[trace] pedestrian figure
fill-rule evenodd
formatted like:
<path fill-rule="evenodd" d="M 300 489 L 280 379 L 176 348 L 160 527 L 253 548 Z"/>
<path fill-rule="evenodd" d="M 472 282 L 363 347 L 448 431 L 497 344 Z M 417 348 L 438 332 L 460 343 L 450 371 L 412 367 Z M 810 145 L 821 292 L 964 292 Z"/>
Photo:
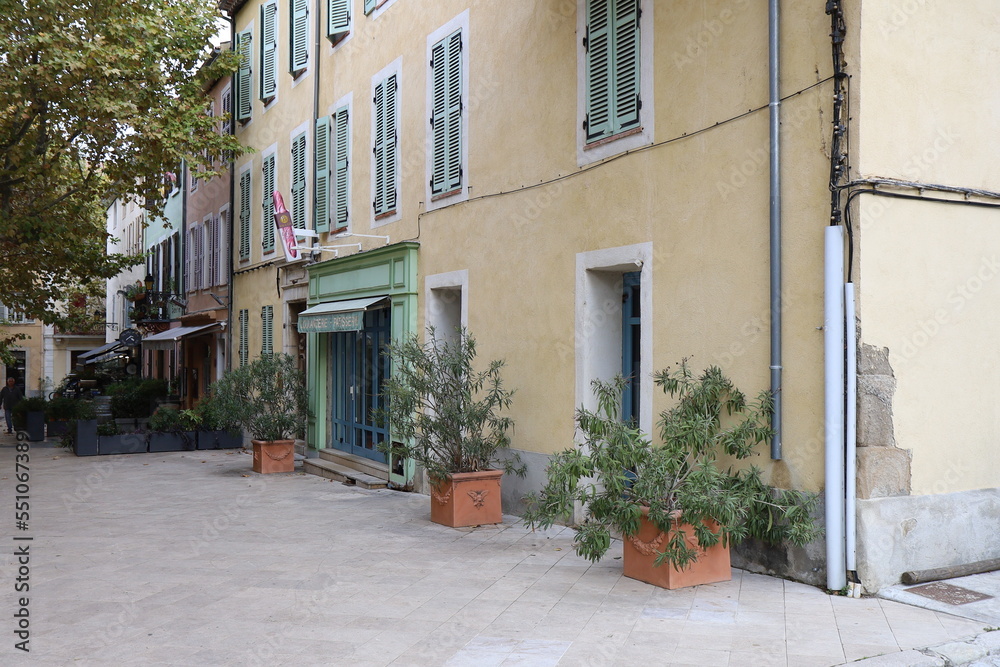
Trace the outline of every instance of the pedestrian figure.
<path fill-rule="evenodd" d="M 6 386 L 0 389 L 0 403 L 4 410 L 7 429 L 5 433 L 9 434 L 13 433 L 12 416 L 12 411 L 15 405 L 23 398 L 23 394 L 20 389 L 16 385 L 16 381 L 14 377 L 8 377 Z"/>

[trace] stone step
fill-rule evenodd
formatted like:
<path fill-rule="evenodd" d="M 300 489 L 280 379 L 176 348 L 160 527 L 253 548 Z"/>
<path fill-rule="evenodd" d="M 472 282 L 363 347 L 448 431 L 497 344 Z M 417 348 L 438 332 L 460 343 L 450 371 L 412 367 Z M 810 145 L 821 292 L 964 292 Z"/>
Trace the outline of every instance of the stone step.
<path fill-rule="evenodd" d="M 303 468 L 304 472 L 321 476 L 325 478 L 359 486 L 366 489 L 382 489 L 387 488 L 387 480 L 348 467 L 322 458 L 303 459 Z"/>
<path fill-rule="evenodd" d="M 319 457 L 324 460 L 332 462 L 347 468 L 356 470 L 378 478 L 388 479 L 388 467 L 386 464 L 377 462 L 370 459 L 355 455 L 331 448 L 318 450 Z"/>

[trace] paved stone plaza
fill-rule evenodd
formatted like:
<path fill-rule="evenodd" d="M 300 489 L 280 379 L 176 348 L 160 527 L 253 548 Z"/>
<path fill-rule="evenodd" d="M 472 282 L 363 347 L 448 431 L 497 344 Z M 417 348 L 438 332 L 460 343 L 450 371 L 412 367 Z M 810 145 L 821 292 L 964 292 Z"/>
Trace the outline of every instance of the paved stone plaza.
<path fill-rule="evenodd" d="M 239 450 L 79 458 L 47 442 L 30 445 L 27 530 L 18 530 L 15 520 L 15 441 L 0 435 L 0 500 L 7 546 L 0 567 L 5 625 L 0 665 L 458 665 L 587 666 L 636 665 L 827 666 L 885 654 L 875 665 L 945 664 L 942 654 L 914 650 L 953 642 L 965 664 L 991 664 L 988 650 L 1000 651 L 1000 633 L 984 633 L 986 623 L 892 601 L 831 596 L 814 587 L 734 570 L 732 582 L 667 592 L 623 577 L 619 558 L 591 564 L 574 555 L 569 529 L 531 533 L 510 516 L 502 526 L 455 530 L 430 523 L 428 497 L 391 491 L 366 491 L 300 473 L 262 476 L 250 472 L 251 456 Z M 20 609 L 27 608 L 30 655 L 16 649 Z M 29 592 L 15 592 L 22 558 L 27 561 Z M 27 545 L 29 557 L 13 555 Z"/>

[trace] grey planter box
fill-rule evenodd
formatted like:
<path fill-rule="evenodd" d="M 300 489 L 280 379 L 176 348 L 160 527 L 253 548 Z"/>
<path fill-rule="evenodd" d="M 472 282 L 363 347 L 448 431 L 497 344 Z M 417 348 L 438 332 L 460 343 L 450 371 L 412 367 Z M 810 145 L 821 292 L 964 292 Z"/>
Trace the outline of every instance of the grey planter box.
<path fill-rule="evenodd" d="M 74 440 L 74 453 L 78 456 L 94 456 L 98 454 L 97 419 L 91 420 L 77 420 L 76 425 L 76 432 Z"/>
<path fill-rule="evenodd" d="M 148 443 L 145 435 L 132 433 L 123 435 L 103 436 L 99 437 L 98 448 L 100 455 L 115 454 L 144 453 L 148 451 Z"/>
<path fill-rule="evenodd" d="M 26 413 L 26 429 L 28 441 L 35 442 L 41 441 L 45 439 L 45 413 L 41 411 L 32 411 Z"/>
<path fill-rule="evenodd" d="M 220 431 L 198 431 L 198 437 L 197 448 L 201 450 L 242 448 L 243 443 L 242 433 L 234 433 L 224 430 Z"/>
<path fill-rule="evenodd" d="M 69 432 L 69 427 L 70 421 L 62 420 L 55 420 L 47 423 L 47 433 L 48 437 L 60 437 Z"/>
<path fill-rule="evenodd" d="M 196 432 L 192 431 L 184 432 L 151 432 L 149 435 L 149 452 L 165 452 L 193 450 L 196 446 Z"/>

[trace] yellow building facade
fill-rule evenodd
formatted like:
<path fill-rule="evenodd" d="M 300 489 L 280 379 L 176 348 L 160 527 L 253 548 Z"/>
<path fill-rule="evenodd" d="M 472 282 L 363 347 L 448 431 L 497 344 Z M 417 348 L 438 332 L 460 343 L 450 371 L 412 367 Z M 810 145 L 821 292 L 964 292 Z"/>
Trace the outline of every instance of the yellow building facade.
<path fill-rule="evenodd" d="M 716 364 L 751 394 L 779 382 L 781 445 L 753 460 L 773 486 L 823 493 L 828 540 L 769 559 L 781 573 L 831 586 L 852 569 L 869 591 L 895 582 L 903 571 L 998 557 L 996 540 L 947 547 L 927 519 L 938 509 L 974 503 L 975 517 L 955 523 L 955 533 L 1000 513 L 993 439 L 998 427 L 989 410 L 1000 369 L 988 344 L 994 321 L 992 259 L 982 250 L 992 236 L 994 170 L 973 135 L 998 122 L 983 111 L 980 88 L 953 83 L 947 62 L 990 59 L 985 1 L 948 12 L 918 1 L 910 8 L 783 2 L 774 41 L 767 8 L 748 2 L 661 3 L 650 0 L 568 0 L 526 3 L 390 0 L 219 3 L 233 13 L 237 51 L 243 43 L 252 91 L 236 132 L 255 152 L 237 161 L 234 221 L 249 201 L 249 249 L 234 242 L 234 314 L 246 312 L 248 355 L 267 349 L 260 311 L 275 307 L 274 350 L 305 351 L 315 417 L 306 441 L 312 450 L 337 450 L 387 467 L 372 444 L 388 436 L 366 420 L 387 367 L 377 348 L 387 337 L 464 325 L 477 337 L 481 359 L 505 358 L 507 384 L 515 389 L 513 442 L 530 466 L 527 479 L 505 479 L 507 510 L 518 511 L 521 495 L 540 486 L 548 456 L 574 444 L 574 408 L 593 403 L 589 382 L 623 372 L 635 377 L 625 407 L 649 433 L 666 402 L 654 389 L 650 373 L 686 358 L 697 369 Z M 297 261 L 267 250 L 269 155 L 274 158 L 274 187 L 288 199 L 305 187 L 305 209 Z M 272 67 L 261 45 L 278 54 L 273 98 L 261 100 L 259 68 Z M 395 485 L 420 485 L 411 467 L 385 471 Z M 295 28 L 304 13 L 306 58 L 296 66 Z M 929 104 L 915 82 L 926 75 L 940 92 Z M 308 156 L 304 179 L 293 165 L 303 135 Z M 771 164 L 780 165 L 780 209 L 775 205 Z M 982 206 L 930 202 L 930 193 Z M 772 322 L 780 322 L 780 350 L 776 358 Z M 845 374 L 844 345 L 858 355 Z M 780 212 L 780 248 L 775 255 L 775 214 Z M 740 562 L 759 568 L 749 547 Z M 881 196 L 887 190 L 913 196 L 907 200 Z M 935 320 L 939 301 L 950 322 Z M 844 320 L 853 296 L 857 317 Z"/>

